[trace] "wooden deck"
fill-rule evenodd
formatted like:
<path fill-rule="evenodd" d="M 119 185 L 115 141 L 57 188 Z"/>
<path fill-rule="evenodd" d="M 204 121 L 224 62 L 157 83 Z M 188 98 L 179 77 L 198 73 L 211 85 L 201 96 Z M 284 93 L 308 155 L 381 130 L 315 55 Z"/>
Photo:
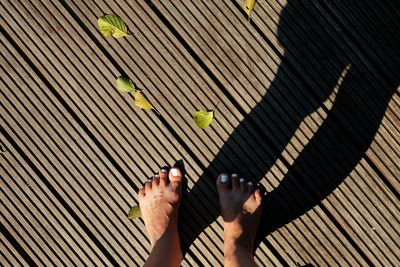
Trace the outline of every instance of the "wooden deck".
<path fill-rule="evenodd" d="M 250 22 L 241 7 L 243 1 L 97 1 L 59 0 L 16 1 L 6 0 L 0 2 L 1 110 L 0 259 L 0 266 L 142 266 L 150 248 L 142 220 L 128 221 L 125 215 L 137 201 L 137 189 L 162 166 L 183 160 L 186 171 L 187 184 L 180 212 L 182 241 L 186 254 L 181 266 L 222 266 L 222 221 L 219 215 L 214 179 L 219 172 L 226 170 L 238 172 L 263 184 L 267 190 L 255 259 L 260 266 L 400 266 L 400 199 L 400 1 L 346 0 L 281 0 L 257 1 Z M 134 108 L 132 95 L 117 92 L 115 78 L 122 74 L 127 75 L 141 88 L 160 114 Z M 132 35 L 122 39 L 104 38 L 98 30 L 96 18 L 109 13 L 117 14 L 125 21 Z M 201 130 L 193 123 L 192 114 L 198 109 L 215 107 L 219 101 L 215 119 L 209 128 Z"/>

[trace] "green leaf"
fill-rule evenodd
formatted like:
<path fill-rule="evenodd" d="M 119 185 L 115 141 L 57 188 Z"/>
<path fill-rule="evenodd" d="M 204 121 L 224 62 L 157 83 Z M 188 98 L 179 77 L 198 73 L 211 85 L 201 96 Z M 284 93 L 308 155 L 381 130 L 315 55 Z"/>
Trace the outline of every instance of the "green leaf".
<path fill-rule="evenodd" d="M 209 111 L 203 110 L 199 110 L 194 113 L 193 118 L 197 126 L 203 129 L 207 128 L 211 123 L 213 119 L 214 115 L 214 110 Z"/>
<path fill-rule="evenodd" d="M 136 219 L 141 217 L 141 211 L 139 206 L 137 204 L 135 207 L 134 205 L 128 213 L 127 218 L 130 219 Z"/>
<path fill-rule="evenodd" d="M 134 101 L 134 105 L 142 109 L 149 110 L 153 109 L 153 106 L 149 103 L 144 94 L 141 90 L 135 90 L 134 96 L 135 100 Z"/>
<path fill-rule="evenodd" d="M 98 23 L 99 29 L 102 34 L 107 37 L 109 36 L 113 36 L 115 38 L 119 38 L 128 35 L 128 31 L 124 21 L 119 17 L 115 15 L 111 14 L 108 14 L 103 16 L 98 19 Z"/>
<path fill-rule="evenodd" d="M 119 76 L 116 81 L 117 85 L 117 89 L 122 92 L 131 92 L 135 90 L 135 86 L 133 82 L 128 78 L 124 76 Z"/>
<path fill-rule="evenodd" d="M 253 10 L 256 0 L 245 0 L 243 4 L 243 8 L 248 15 L 250 16 L 250 14 Z"/>

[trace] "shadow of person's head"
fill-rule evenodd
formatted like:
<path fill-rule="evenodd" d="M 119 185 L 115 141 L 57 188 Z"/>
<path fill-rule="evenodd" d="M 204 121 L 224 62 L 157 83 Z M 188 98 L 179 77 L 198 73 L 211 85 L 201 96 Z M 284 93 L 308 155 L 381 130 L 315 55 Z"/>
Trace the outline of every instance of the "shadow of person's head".
<path fill-rule="evenodd" d="M 361 71 L 366 72 L 385 82 L 391 91 L 399 85 L 400 74 L 400 52 L 399 48 L 400 40 L 398 33 L 400 29 L 398 9 L 399 11 L 400 5 L 398 1 L 355 0 L 349 1 L 342 0 L 332 1 L 311 1 L 289 0 L 281 12 L 278 28 L 278 38 L 281 44 L 285 49 L 285 60 L 289 60 L 294 67 L 302 65 L 306 68 L 314 68 L 315 80 L 326 80 L 332 84 L 337 80 L 338 74 L 346 65 L 350 63 Z"/>

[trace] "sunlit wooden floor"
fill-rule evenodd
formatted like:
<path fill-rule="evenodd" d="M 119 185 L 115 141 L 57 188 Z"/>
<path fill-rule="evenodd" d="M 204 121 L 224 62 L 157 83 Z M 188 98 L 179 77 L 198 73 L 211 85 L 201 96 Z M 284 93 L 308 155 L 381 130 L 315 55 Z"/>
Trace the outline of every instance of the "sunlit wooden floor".
<path fill-rule="evenodd" d="M 185 165 L 187 182 L 180 212 L 182 246 L 187 252 L 181 266 L 223 266 L 223 222 L 219 214 L 214 179 L 222 171 L 237 172 L 262 184 L 267 192 L 257 241 L 256 262 L 261 266 L 400 266 L 400 93 L 400 1 L 317 1 L 281 0 L 257 1 L 249 20 L 242 8 L 243 1 L 95 1 L 59 0 L 16 1 L 6 0 L 0 3 L 1 76 L 0 235 L 0 266 L 142 266 L 149 253 L 150 247 L 142 220 L 127 220 L 127 213 L 137 202 L 137 189 L 162 166 L 170 166 L 180 159 Z M 115 79 L 125 74 L 141 89 L 159 113 L 138 109 L 133 103 L 133 95 L 117 91 Z M 105 14 L 116 14 L 124 20 L 131 35 L 117 39 L 104 37 L 98 30 L 97 18 Z M 215 116 L 211 126 L 203 130 L 197 127 L 192 118 L 194 111 L 215 108 Z"/>

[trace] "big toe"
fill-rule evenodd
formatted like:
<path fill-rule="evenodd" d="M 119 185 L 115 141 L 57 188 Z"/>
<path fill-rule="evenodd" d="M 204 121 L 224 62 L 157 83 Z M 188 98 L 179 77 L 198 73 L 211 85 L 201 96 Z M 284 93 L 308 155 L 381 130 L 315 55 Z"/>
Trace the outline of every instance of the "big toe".
<path fill-rule="evenodd" d="M 176 192 L 180 192 L 183 179 L 183 173 L 179 168 L 175 167 L 174 167 L 170 169 L 169 176 L 170 187 Z"/>
<path fill-rule="evenodd" d="M 230 176 L 226 173 L 221 173 L 218 177 L 216 183 L 218 189 L 220 193 L 225 191 L 226 190 L 231 188 L 231 181 Z"/>

